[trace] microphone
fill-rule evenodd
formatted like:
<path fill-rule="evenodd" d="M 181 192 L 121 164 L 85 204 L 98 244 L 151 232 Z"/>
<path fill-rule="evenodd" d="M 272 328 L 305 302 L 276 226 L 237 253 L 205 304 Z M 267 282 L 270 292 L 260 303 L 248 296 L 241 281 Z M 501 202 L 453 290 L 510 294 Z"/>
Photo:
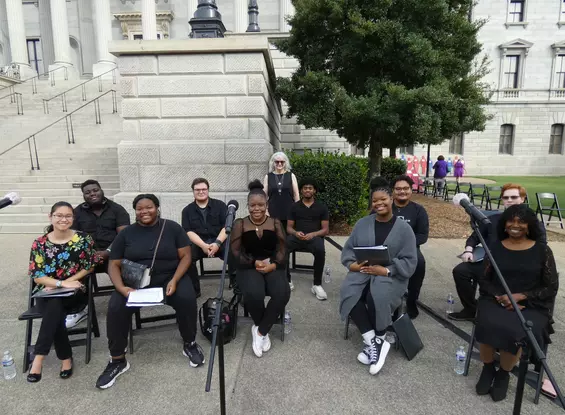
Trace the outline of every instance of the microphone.
<path fill-rule="evenodd" d="M 466 212 L 466 213 L 470 215 L 472 219 L 481 224 L 486 225 L 491 224 L 491 221 L 478 209 L 472 204 L 467 194 L 463 193 L 459 193 L 453 196 L 453 203 L 456 205 L 462 206 Z"/>
<path fill-rule="evenodd" d="M 21 199 L 18 194 L 14 192 L 10 192 L 3 197 L 5 198 L 0 199 L 0 209 L 2 209 L 10 205 L 16 205 L 20 203 Z"/>
<path fill-rule="evenodd" d="M 231 200 L 228 202 L 227 209 L 227 213 L 225 225 L 225 230 L 226 234 L 232 233 L 231 232 L 232 228 L 235 217 L 236 211 L 238 210 L 239 206 L 238 202 L 235 200 Z"/>

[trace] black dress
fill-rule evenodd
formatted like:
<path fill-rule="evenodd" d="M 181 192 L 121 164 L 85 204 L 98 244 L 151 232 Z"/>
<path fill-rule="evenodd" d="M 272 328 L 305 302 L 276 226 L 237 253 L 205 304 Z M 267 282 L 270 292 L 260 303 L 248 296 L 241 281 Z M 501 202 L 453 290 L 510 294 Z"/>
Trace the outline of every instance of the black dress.
<path fill-rule="evenodd" d="M 505 248 L 501 242 L 497 241 L 492 246 L 492 253 L 495 260 L 512 293 L 523 293 L 527 295 L 527 299 L 517 303 L 526 307 L 522 311 L 525 318 L 533 323 L 533 333 L 541 347 L 550 342 L 549 334 L 553 333 L 551 325 L 552 321 L 551 311 L 558 288 L 558 280 L 555 262 L 551 249 L 545 243 L 537 242 L 529 249 L 516 251 Z M 485 259 L 486 263 L 485 273 L 479 282 L 481 295 L 479 299 L 476 326 L 476 338 L 478 342 L 515 354 L 520 346 L 516 343 L 525 338 L 525 334 L 516 312 L 507 310 L 498 303 L 494 296 L 504 294 L 504 290 L 497 277 L 489 261 Z"/>
<path fill-rule="evenodd" d="M 287 172 L 281 175 L 272 172 L 268 174 L 268 206 L 269 216 L 283 221 L 287 220 L 292 206 L 294 202 L 292 179 L 292 172 Z"/>

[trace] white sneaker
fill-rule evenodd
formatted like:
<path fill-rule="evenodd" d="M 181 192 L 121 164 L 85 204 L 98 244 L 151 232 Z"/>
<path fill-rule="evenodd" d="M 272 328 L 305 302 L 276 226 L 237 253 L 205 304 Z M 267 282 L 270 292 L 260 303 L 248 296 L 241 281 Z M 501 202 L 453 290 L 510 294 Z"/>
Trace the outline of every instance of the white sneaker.
<path fill-rule="evenodd" d="M 267 335 L 263 336 L 263 343 L 262 350 L 264 353 L 269 351 L 271 347 L 271 343 L 270 339 L 269 334 L 265 334 Z"/>
<path fill-rule="evenodd" d="M 370 350 L 370 346 L 368 345 L 364 345 L 363 351 L 359 353 L 357 357 L 357 360 L 361 363 L 365 365 L 369 365 L 370 363 L 370 354 L 369 356 Z"/>
<path fill-rule="evenodd" d="M 327 299 L 327 294 L 321 285 L 313 285 L 311 289 L 311 292 L 315 295 L 317 299 L 322 301 Z"/>
<path fill-rule="evenodd" d="M 295 287 L 294 286 L 293 282 L 291 280 L 289 283 L 290 290 L 293 291 Z"/>
<path fill-rule="evenodd" d="M 258 357 L 261 358 L 263 353 L 264 337 L 258 334 L 258 326 L 252 325 L 251 331 L 252 333 L 252 346 L 254 354 Z"/>
<path fill-rule="evenodd" d="M 85 307 L 85 309 L 76 314 L 70 314 L 66 316 L 66 328 L 69 329 L 75 326 L 85 319 L 87 316 L 88 311 L 88 307 Z"/>
<path fill-rule="evenodd" d="M 371 340 L 371 344 L 369 348 L 369 355 L 370 365 L 369 372 L 371 375 L 375 375 L 382 369 L 387 355 L 390 349 L 390 343 L 384 340 L 379 337 L 376 337 Z"/>

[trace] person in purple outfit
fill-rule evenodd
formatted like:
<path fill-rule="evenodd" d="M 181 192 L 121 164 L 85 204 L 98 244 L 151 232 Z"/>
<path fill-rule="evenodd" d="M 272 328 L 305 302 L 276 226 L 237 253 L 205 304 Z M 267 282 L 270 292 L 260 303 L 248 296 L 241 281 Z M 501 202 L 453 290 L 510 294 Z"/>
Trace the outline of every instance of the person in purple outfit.
<path fill-rule="evenodd" d="M 434 173 L 434 180 L 436 188 L 436 191 L 439 195 L 443 194 L 443 190 L 445 183 L 445 177 L 447 176 L 448 166 L 443 155 L 438 156 L 436 163 L 433 165 Z"/>
<path fill-rule="evenodd" d="M 464 169 L 464 164 L 462 160 L 463 159 L 457 159 L 454 165 L 454 176 L 456 179 L 457 183 L 459 183 L 461 177 L 463 177 Z"/>

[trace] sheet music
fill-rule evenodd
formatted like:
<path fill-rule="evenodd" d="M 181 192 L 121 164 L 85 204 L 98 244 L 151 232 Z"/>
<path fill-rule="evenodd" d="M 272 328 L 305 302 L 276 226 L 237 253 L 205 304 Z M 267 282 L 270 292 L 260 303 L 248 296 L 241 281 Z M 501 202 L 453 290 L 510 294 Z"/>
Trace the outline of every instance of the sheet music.
<path fill-rule="evenodd" d="M 163 304 L 164 299 L 163 290 L 162 288 L 149 288 L 145 289 L 140 289 L 129 293 L 128 299 L 127 306 L 133 306 L 137 307 L 144 306 L 151 306 Z"/>

